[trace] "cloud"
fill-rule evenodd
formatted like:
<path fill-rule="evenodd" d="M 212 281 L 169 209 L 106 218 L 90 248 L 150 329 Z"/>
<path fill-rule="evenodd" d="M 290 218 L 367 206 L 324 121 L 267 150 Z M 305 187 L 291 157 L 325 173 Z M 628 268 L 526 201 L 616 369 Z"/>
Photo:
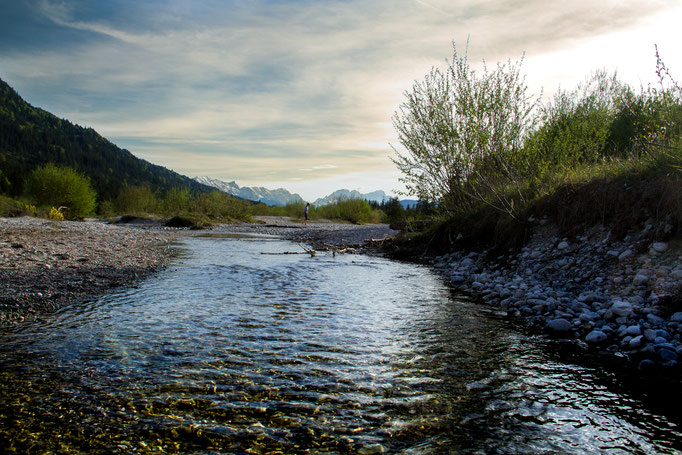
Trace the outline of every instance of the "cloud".
<path fill-rule="evenodd" d="M 452 39 L 462 53 L 470 36 L 469 58 L 472 64 L 519 58 L 525 52 L 532 85 L 552 90 L 562 81 L 585 77 L 591 70 L 613 62 L 611 46 L 629 50 L 618 43 L 647 42 L 651 30 L 677 30 L 667 17 L 672 15 L 668 1 L 601 1 L 547 2 L 543 0 L 408 0 L 316 2 L 312 1 L 188 2 L 172 0 L 89 2 L 75 1 L 29 0 L 23 8 L 33 8 L 31 21 L 43 21 L 41 47 L 26 47 L 25 40 L 8 41 L 0 50 L 1 77 L 8 79 L 30 102 L 76 122 L 91 126 L 114 142 L 144 158 L 189 175 L 207 174 L 229 180 L 266 184 L 298 177 L 310 182 L 322 175 L 388 175 L 393 171 L 388 144 L 397 140 L 390 119 L 415 79 L 421 79 L 433 65 L 442 65 L 452 54 Z M 638 47 L 629 60 L 638 61 L 645 49 Z M 677 45 L 667 53 L 679 55 Z M 665 43 L 678 41 L 666 35 Z"/>

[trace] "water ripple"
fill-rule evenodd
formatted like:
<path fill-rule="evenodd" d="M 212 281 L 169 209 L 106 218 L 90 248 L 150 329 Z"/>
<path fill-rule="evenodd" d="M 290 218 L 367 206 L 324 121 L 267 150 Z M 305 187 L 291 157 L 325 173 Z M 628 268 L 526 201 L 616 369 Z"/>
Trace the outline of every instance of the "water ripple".
<path fill-rule="evenodd" d="M 462 296 L 453 296 L 437 276 L 424 267 L 359 256 L 262 255 L 292 251 L 297 246 L 284 241 L 206 237 L 185 240 L 188 253 L 177 265 L 136 286 L 57 312 L 41 321 L 0 332 L 0 446 L 11 453 L 28 451 L 135 453 L 177 452 L 216 453 L 305 453 L 319 451 L 346 453 L 386 451 L 393 453 L 674 453 L 682 441 L 678 421 L 648 411 L 641 401 L 619 391 L 594 368 L 566 362 L 544 349 L 544 341 L 521 334 L 504 321 Z"/>

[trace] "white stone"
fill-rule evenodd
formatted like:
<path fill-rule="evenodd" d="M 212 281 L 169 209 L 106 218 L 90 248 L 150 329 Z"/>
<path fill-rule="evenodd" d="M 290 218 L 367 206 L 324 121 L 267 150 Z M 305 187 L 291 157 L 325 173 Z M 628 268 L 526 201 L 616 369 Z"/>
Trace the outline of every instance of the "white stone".
<path fill-rule="evenodd" d="M 662 253 L 668 250 L 668 244 L 663 242 L 654 242 L 652 246 L 653 250 L 659 253 Z"/>
<path fill-rule="evenodd" d="M 621 301 L 616 301 L 618 302 L 614 302 L 610 308 L 610 310 L 615 316 L 620 317 L 627 317 L 632 313 L 633 309 L 632 305 L 630 303 Z"/>
<path fill-rule="evenodd" d="M 627 259 L 633 255 L 633 254 L 632 250 L 628 249 L 624 251 L 618 256 L 619 261 L 623 261 Z"/>
<path fill-rule="evenodd" d="M 568 248 L 569 248 L 569 243 L 565 241 L 563 241 L 559 243 L 557 247 L 560 250 L 564 250 Z"/>

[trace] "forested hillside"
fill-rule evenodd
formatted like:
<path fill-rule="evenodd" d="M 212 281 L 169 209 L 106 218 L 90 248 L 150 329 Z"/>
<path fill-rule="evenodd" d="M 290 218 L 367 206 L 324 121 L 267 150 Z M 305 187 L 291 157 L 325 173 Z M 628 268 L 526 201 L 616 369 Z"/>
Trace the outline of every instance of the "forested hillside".
<path fill-rule="evenodd" d="M 23 100 L 12 87 L 0 79 L 0 194 L 15 196 L 22 195 L 25 177 L 37 167 L 49 163 L 70 167 L 89 177 L 100 201 L 114 199 L 123 186 L 149 186 L 151 190 L 164 192 L 173 187 L 188 188 L 195 194 L 214 190 L 175 172 L 136 157 L 127 150 L 121 149 L 90 128 L 83 128 L 43 110 L 32 106 Z"/>

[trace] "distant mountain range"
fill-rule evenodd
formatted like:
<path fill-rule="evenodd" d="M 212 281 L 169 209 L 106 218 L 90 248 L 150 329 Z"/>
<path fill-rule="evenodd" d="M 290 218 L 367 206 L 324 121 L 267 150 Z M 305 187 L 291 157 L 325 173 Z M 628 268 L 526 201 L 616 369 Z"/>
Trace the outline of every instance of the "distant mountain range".
<path fill-rule="evenodd" d="M 304 202 L 300 195 L 291 193 L 287 190 L 282 188 L 271 190 L 261 187 L 240 187 L 235 181 L 225 182 L 218 179 L 203 176 L 193 178 L 196 182 L 213 187 L 238 197 L 249 200 L 260 202 L 270 205 L 278 205 L 283 206 L 291 203 Z M 315 206 L 321 206 L 333 204 L 343 199 L 363 199 L 380 203 L 391 198 L 383 191 L 376 191 L 368 193 L 361 193 L 355 190 L 340 189 L 325 197 L 319 198 L 311 204 Z"/>
<path fill-rule="evenodd" d="M 293 194 L 286 190 L 281 188 L 272 190 L 262 187 L 240 187 L 235 181 L 227 182 L 204 176 L 193 178 L 196 182 L 213 187 L 232 195 L 245 199 L 258 202 L 262 202 L 269 205 L 279 205 L 283 206 L 289 203 L 304 202 L 299 194 Z"/>
<path fill-rule="evenodd" d="M 190 178 L 136 157 L 129 151 L 118 147 L 90 128 L 81 127 L 41 109 L 30 105 L 10 86 L 0 79 L 0 194 L 22 195 L 25 177 L 35 168 L 49 163 L 71 167 L 89 177 L 100 201 L 112 200 L 124 186 L 149 186 L 152 191 L 164 192 L 175 187 L 188 188 L 194 193 L 208 192 L 215 188 L 243 199 L 261 202 L 271 205 L 285 205 L 289 203 L 304 202 L 301 196 L 280 188 L 272 190 L 261 187 L 240 187 L 234 182 L 226 182 L 206 177 Z M 335 203 L 345 198 L 382 202 L 390 198 L 384 191 L 365 193 L 343 189 L 314 201 L 312 205 L 321 206 Z M 405 205 L 414 201 L 400 201 Z"/>
<path fill-rule="evenodd" d="M 344 199 L 362 199 L 380 203 L 391 198 L 383 191 L 376 191 L 368 193 L 361 193 L 356 190 L 352 190 L 340 189 L 325 197 L 319 198 L 313 202 L 313 206 L 322 206 L 336 203 Z"/>

